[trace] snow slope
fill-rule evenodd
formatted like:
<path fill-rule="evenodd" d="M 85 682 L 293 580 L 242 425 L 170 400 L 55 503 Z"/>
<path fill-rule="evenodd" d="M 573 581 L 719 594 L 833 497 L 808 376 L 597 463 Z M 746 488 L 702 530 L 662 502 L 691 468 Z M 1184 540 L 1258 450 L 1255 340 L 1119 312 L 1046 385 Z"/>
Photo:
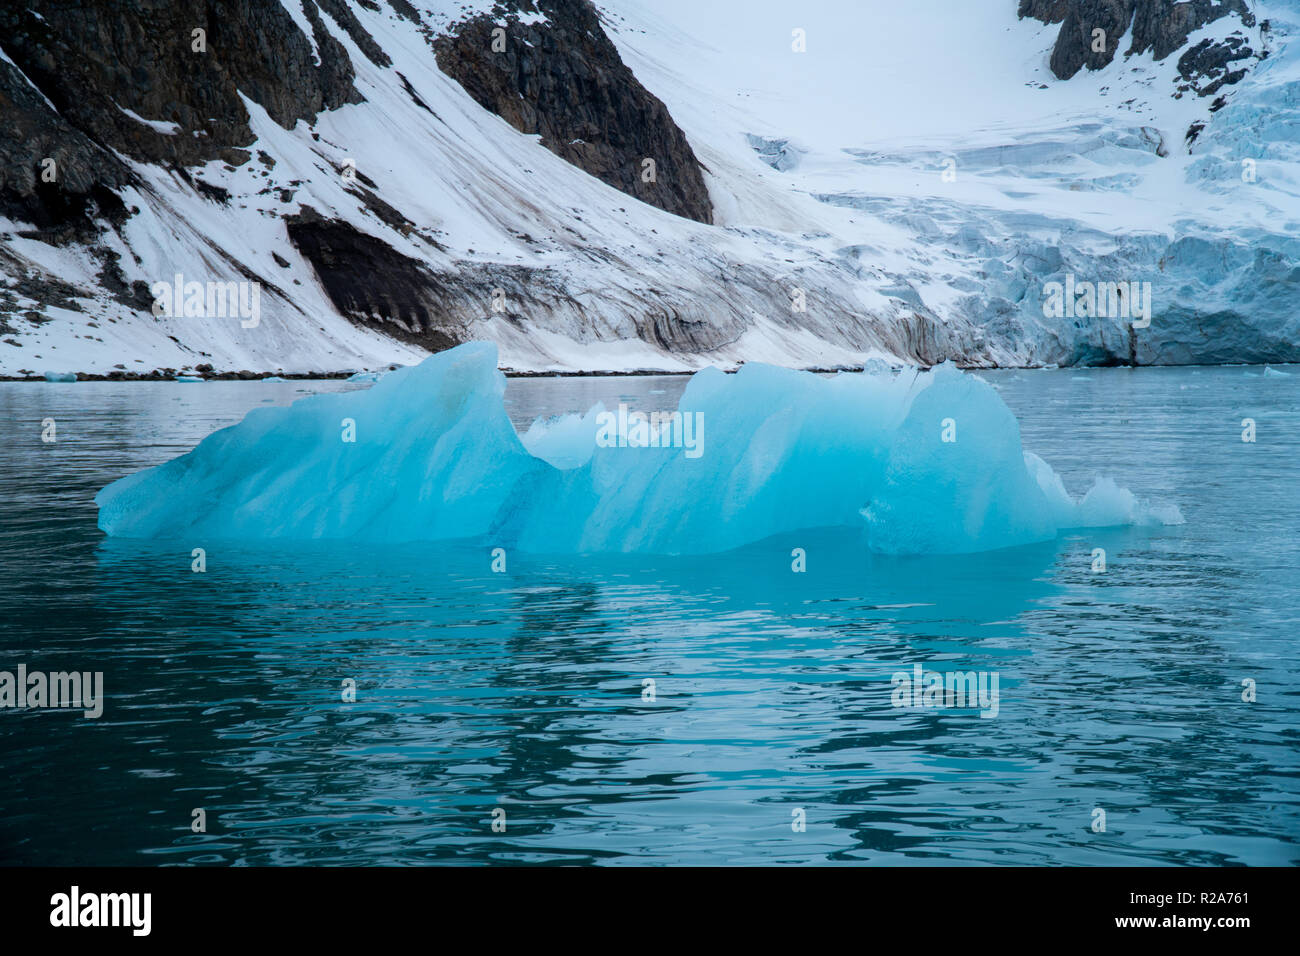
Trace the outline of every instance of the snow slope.
<path fill-rule="evenodd" d="M 380 367 L 417 362 L 425 350 L 354 323 L 337 312 L 314 270 L 287 238 L 284 219 L 307 208 L 373 235 L 447 280 L 446 310 L 462 340 L 492 340 L 506 368 L 541 370 L 689 369 L 757 360 L 802 367 L 855 366 L 877 356 L 897 362 L 995 364 L 1300 360 L 1296 284 L 1300 203 L 1298 11 L 1282 0 L 1258 4 L 1272 20 L 1271 56 L 1236 87 L 1189 153 L 1182 140 L 1189 125 L 1209 119 L 1209 99 L 1171 97 L 1177 54 L 1158 64 L 1143 56 L 1059 83 L 1045 66 L 1056 28 L 1015 18 L 1013 0 L 827 1 L 794 11 L 776 0 L 609 0 L 599 4 L 606 29 L 641 82 L 665 103 L 706 168 L 716 225 L 693 223 L 639 202 L 580 171 L 487 111 L 437 68 L 425 34 L 491 4 L 426 0 L 417 25 L 387 7 L 351 9 L 393 64 L 377 67 L 323 9 L 320 16 L 352 60 L 363 102 L 341 107 L 286 131 L 245 95 L 257 139 L 244 166 L 210 162 L 191 177 L 229 192 L 229 203 L 216 202 L 171 171 L 125 159 L 142 182 L 123 196 L 138 211 L 102 243 L 118 255 L 126 281 L 259 279 L 264 291 L 255 328 L 232 318 L 166 318 L 124 305 L 99 285 L 100 259 L 84 248 L 22 238 L 22 224 L 0 221 L 1 273 L 61 279 L 82 291 L 83 312 L 47 305 L 41 321 L 28 321 L 22 293 L 0 341 L 0 374 L 196 368 L 298 372 Z M 1152 327 L 1135 334 L 1126 318 L 1048 319 L 1042 309 L 1044 285 L 1066 277 L 1153 283 Z M 342 172 L 350 164 L 412 228 L 394 228 Z M 1241 26 L 1230 18 L 1195 34 L 1191 42 Z M 807 30 L 807 53 L 790 49 L 795 28 Z M 509 309 L 493 312 L 490 292 L 503 287 Z M 1245 158 L 1257 159 L 1256 182 L 1240 179 Z"/>

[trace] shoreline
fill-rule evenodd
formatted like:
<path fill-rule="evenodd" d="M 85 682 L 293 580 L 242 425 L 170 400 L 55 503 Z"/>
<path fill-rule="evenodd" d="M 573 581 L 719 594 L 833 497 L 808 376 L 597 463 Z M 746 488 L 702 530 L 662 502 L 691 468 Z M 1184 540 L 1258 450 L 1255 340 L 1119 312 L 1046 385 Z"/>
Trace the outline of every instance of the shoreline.
<path fill-rule="evenodd" d="M 181 378 L 201 378 L 203 382 L 220 381 L 239 381 L 260 382 L 268 378 L 279 378 L 287 381 L 347 381 L 357 370 L 302 373 L 269 372 L 171 373 L 86 373 L 76 372 L 76 382 L 47 382 L 44 373 L 29 375 L 0 375 L 0 382 L 31 382 L 55 384 L 74 384 L 78 382 L 177 382 Z M 537 371 L 499 368 L 507 378 L 566 378 L 692 376 L 697 370 L 667 370 L 639 369 L 631 370 Z M 814 367 L 799 370 L 816 373 L 863 372 L 863 366 L 845 366 L 841 367 Z M 739 367 L 722 369 L 727 375 L 737 372 Z M 380 376 L 397 368 L 376 371 Z"/>
<path fill-rule="evenodd" d="M 272 377 L 287 381 L 348 381 L 358 370 L 346 370 L 300 373 L 239 371 L 235 372 L 177 372 L 172 370 L 143 373 L 114 371 L 110 373 L 76 373 L 76 382 L 48 382 L 44 373 L 27 375 L 0 375 L 0 382 L 24 382 L 54 384 L 75 384 L 79 382 L 174 382 L 180 384 L 198 384 L 202 382 L 227 381 L 261 382 Z M 1007 365 L 994 366 L 955 364 L 964 371 L 1041 371 L 1112 369 L 1193 368 L 1268 368 L 1274 365 L 1288 367 L 1294 363 L 1238 363 L 1171 365 L 1080 365 L 1073 366 Z M 632 370 L 540 371 L 499 368 L 507 378 L 566 378 L 690 376 L 700 370 L 668 370 L 636 369 Z M 810 367 L 795 369 L 816 374 L 857 373 L 864 371 L 864 365 L 851 366 Z M 928 365 L 892 365 L 892 369 L 912 368 L 924 371 L 935 367 Z M 362 370 L 369 374 L 382 375 L 406 366 L 395 366 L 384 370 Z M 740 366 L 722 369 L 727 374 L 735 374 L 745 363 Z M 181 378 L 202 380 L 181 382 Z M 374 384 L 368 380 L 357 384 Z"/>

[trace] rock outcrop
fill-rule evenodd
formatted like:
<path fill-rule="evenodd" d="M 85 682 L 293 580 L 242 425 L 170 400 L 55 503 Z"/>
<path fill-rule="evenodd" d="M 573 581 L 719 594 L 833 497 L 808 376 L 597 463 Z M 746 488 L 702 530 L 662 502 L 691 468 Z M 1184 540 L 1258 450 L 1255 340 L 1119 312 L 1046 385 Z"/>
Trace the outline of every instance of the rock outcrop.
<path fill-rule="evenodd" d="M 67 122 L 14 65 L 0 61 L 0 215 L 20 222 L 32 224 L 43 238 L 56 242 L 93 237 L 96 218 L 121 219 L 126 211 L 115 190 L 133 180 L 129 170 L 113 155 Z"/>
<path fill-rule="evenodd" d="M 299 119 L 313 121 L 319 112 L 361 99 L 352 84 L 354 70 L 345 50 L 325 29 L 313 4 L 303 5 L 314 31 L 311 42 L 281 4 L 254 0 L 139 0 L 130 4 L 44 1 L 0 7 L 0 36 L 7 54 L 66 121 L 100 144 L 145 162 L 191 165 L 219 157 L 237 165 L 249 158 L 242 148 L 254 141 L 240 92 L 262 106 L 274 120 L 289 129 Z"/>
<path fill-rule="evenodd" d="M 1161 60 L 1183 47 L 1192 31 L 1226 16 L 1237 15 L 1245 26 L 1253 26 L 1256 21 L 1243 0 L 1184 0 L 1175 4 L 1164 0 L 1020 0 L 1019 15 L 1062 25 L 1050 61 L 1051 70 L 1060 79 L 1068 79 L 1085 67 L 1091 70 L 1101 69 L 1113 61 L 1125 35 L 1131 34 L 1127 56 L 1151 51 L 1156 60 Z"/>
<path fill-rule="evenodd" d="M 0 61 L 0 211 L 43 228 L 49 238 L 83 237 L 96 216 L 120 220 L 123 210 L 114 191 L 132 179 L 114 154 L 180 169 L 219 158 L 238 166 L 250 158 L 245 148 L 254 141 L 241 93 L 263 106 L 275 121 L 290 129 L 299 119 L 314 120 L 319 112 L 361 99 L 353 87 L 353 67 L 343 46 L 327 32 L 314 5 L 303 4 L 314 33 L 311 42 L 281 4 L 254 0 L 143 0 L 130 4 L 48 1 L 0 6 L 0 42 L 12 65 Z"/>
<path fill-rule="evenodd" d="M 698 159 L 663 103 L 645 89 L 620 58 L 588 0 L 522 0 L 499 3 L 492 16 L 482 15 L 463 21 L 435 42 L 439 69 L 456 79 L 479 104 L 495 113 L 524 133 L 540 134 L 542 144 L 566 160 L 621 191 L 670 212 L 705 223 L 712 222 L 712 209 Z"/>
<path fill-rule="evenodd" d="M 1180 80 L 1179 89 L 1183 92 L 1194 92 L 1200 96 L 1210 96 L 1219 92 L 1224 86 L 1237 83 L 1245 77 L 1250 61 L 1257 56 L 1244 37 L 1231 36 L 1220 42 L 1204 40 L 1186 50 L 1178 60 Z"/>

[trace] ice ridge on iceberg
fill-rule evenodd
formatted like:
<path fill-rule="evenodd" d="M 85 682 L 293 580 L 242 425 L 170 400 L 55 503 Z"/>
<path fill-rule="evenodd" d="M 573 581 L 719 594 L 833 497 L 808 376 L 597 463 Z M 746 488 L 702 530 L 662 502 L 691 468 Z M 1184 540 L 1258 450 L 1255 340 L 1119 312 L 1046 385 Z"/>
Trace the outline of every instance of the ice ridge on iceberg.
<path fill-rule="evenodd" d="M 242 422 L 212 434 L 185 456 L 115 481 L 97 495 L 100 528 L 113 537 L 195 539 L 348 539 L 385 542 L 473 539 L 540 553 L 715 553 L 806 528 L 861 528 L 868 549 L 897 554 L 972 552 L 1048 540 L 1065 528 L 1182 523 L 1176 506 L 1147 506 L 1105 478 L 1080 499 L 1072 498 L 1050 466 L 1021 448 L 1018 422 L 990 385 L 947 364 L 930 371 L 843 373 L 833 377 L 749 363 L 732 376 L 710 367 L 692 376 L 678 407 L 707 425 L 694 458 L 679 447 L 623 447 L 597 439 L 601 408 L 536 424 L 521 439 L 507 416 L 495 345 L 470 342 L 384 376 L 369 390 L 307 397 L 287 407 L 254 409 Z"/>

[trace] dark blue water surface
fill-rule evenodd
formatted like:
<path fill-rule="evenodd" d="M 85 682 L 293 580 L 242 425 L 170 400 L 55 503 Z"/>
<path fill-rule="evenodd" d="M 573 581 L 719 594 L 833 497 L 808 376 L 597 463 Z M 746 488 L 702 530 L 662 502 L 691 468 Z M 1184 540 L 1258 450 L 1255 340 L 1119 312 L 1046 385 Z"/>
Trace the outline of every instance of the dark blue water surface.
<path fill-rule="evenodd" d="M 93 494 L 119 476 L 173 457 L 259 404 L 359 386 L 337 383 L 0 383 L 0 669 L 103 671 L 107 701 L 98 720 L 67 710 L 0 708 L 0 862 L 12 864 L 827 863 L 918 864 L 1293 864 L 1300 860 L 1300 544 L 1300 378 L 1234 368 L 985 372 L 1021 421 L 1025 446 L 1052 463 L 1075 494 L 1104 474 L 1144 496 L 1176 502 L 1187 519 L 1182 527 L 1073 533 L 1043 545 L 961 557 L 885 558 L 868 554 L 854 534 L 810 533 L 704 558 L 510 556 L 502 574 L 482 547 L 209 544 L 205 574 L 191 571 L 193 542 L 109 541 L 97 530 Z M 516 422 L 605 403 L 671 409 L 684 378 L 514 379 L 508 405 Z M 999 710 L 894 708 L 891 676 L 914 667 L 998 674 Z M 807 573 L 791 572 L 794 547 L 807 551 Z M 1242 418 L 1257 422 L 1257 442 L 1242 442 Z M 56 420 L 57 442 L 40 441 L 44 418 Z M 207 832 L 191 832 L 194 809 L 206 810 Z M 1106 572 L 1093 572 L 1093 549 L 1106 549 Z M 356 681 L 356 702 L 342 700 L 343 681 Z"/>

